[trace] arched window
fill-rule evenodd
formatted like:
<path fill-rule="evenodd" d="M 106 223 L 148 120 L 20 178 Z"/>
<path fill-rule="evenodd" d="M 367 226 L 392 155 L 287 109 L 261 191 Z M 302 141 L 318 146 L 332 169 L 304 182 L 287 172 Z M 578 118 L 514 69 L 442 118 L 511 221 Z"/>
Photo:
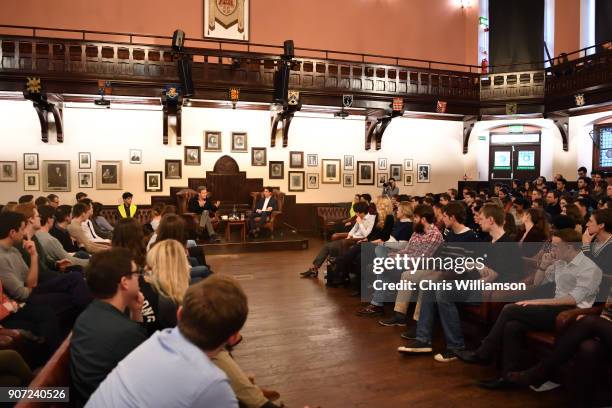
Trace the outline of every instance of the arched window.
<path fill-rule="evenodd" d="M 606 123 L 602 124 L 597 124 L 593 126 L 593 139 L 594 143 L 593 164 L 593 169 L 605 171 L 612 171 L 612 123 Z"/>

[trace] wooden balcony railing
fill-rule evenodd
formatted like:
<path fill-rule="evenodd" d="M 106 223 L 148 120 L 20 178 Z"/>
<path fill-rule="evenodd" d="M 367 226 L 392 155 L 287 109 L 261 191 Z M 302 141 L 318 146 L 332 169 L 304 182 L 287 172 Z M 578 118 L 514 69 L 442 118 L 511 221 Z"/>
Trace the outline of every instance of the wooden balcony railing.
<path fill-rule="evenodd" d="M 291 66 L 290 87 L 315 95 L 337 96 L 347 92 L 375 100 L 391 96 L 401 96 L 428 101 L 441 99 L 472 104 L 479 101 L 542 99 L 551 94 L 573 92 L 611 82 L 611 51 L 599 45 L 571 53 L 565 62 L 546 61 L 535 64 L 556 63 L 552 67 L 540 70 L 527 70 L 520 72 L 502 72 L 519 66 L 490 68 L 489 73 L 481 75 L 479 66 L 425 60 L 302 48 L 296 48 L 296 57 Z M 158 88 L 178 80 L 176 63 L 170 47 L 171 37 L 123 33 L 115 33 L 0 25 L 0 80 L 35 75 L 45 79 L 62 81 L 63 88 L 80 81 L 91 83 L 99 79 L 107 79 L 125 86 Z M 185 52 L 193 59 L 193 78 L 196 90 L 222 89 L 237 86 L 252 92 L 268 94 L 272 92 L 274 72 L 283 47 L 260 44 L 188 39 Z"/>

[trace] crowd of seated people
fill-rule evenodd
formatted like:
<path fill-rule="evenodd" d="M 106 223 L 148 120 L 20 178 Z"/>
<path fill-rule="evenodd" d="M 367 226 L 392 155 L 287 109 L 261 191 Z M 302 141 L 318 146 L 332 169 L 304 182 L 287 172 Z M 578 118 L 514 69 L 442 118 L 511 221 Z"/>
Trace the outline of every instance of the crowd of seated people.
<path fill-rule="evenodd" d="M 69 333 L 70 380 L 72 406 L 173 406 L 179 400 L 186 406 L 247 407 L 276 407 L 277 392 L 260 388 L 240 367 L 230 353 L 241 340 L 240 330 L 247 318 L 248 308 L 245 294 L 233 279 L 212 274 L 201 248 L 197 248 L 191 240 L 185 218 L 177 215 L 175 206 L 155 205 L 152 220 L 143 226 L 135 217 L 137 210 L 129 193 L 123 195 L 124 203 L 117 208 L 118 221 L 113 225 L 101 215 L 100 206 L 80 192 L 74 205 L 61 204 L 57 195 L 42 197 L 23 196 L 15 203 L 7 203 L 0 211 L 0 327 L 17 330 L 27 347 L 0 351 L 0 386 L 27 386 L 35 369 L 46 363 Z M 126 371 L 135 383 L 124 383 Z"/>
<path fill-rule="evenodd" d="M 401 337 L 407 342 L 397 350 L 404 355 L 420 355 L 433 353 L 432 340 L 436 318 L 440 321 L 447 348 L 433 355 L 437 362 L 462 361 L 485 364 L 499 361 L 500 376 L 477 382 L 484 389 L 501 389 L 540 384 L 553 377 L 553 371 L 573 358 L 580 369 L 573 396 L 577 404 L 587 406 L 593 402 L 594 379 L 603 368 L 606 377 L 607 362 L 612 356 L 610 309 L 603 306 L 610 290 L 609 285 L 612 273 L 612 185 L 608 185 L 603 173 L 594 170 L 591 178 L 586 177 L 586 169 L 579 168 L 575 190 L 569 188 L 570 183 L 561 175 L 555 175 L 554 185 L 541 176 L 532 182 L 513 180 L 510 185 L 495 184 L 493 191 L 464 189 L 460 196 L 454 188 L 440 194 L 427 194 L 423 197 L 395 196 L 390 200 L 382 195 L 371 205 L 358 195 L 352 204 L 352 217 L 337 224 L 337 231 L 350 231 L 345 235 L 325 244 L 303 277 L 314 277 L 327 259 L 327 286 L 337 286 L 352 281 L 354 288 L 369 284 L 367 279 L 360 279 L 359 274 L 373 274 L 372 263 L 356 261 L 362 256 L 369 256 L 363 244 L 367 242 L 375 246 L 373 256 L 384 258 L 405 254 L 410 257 L 433 256 L 445 259 L 475 255 L 474 250 L 486 251 L 487 257 L 483 268 L 459 274 L 443 270 L 385 270 L 380 277 L 384 282 L 415 282 L 417 290 L 397 290 L 389 294 L 369 287 L 369 304 L 358 309 L 356 315 L 364 317 L 384 316 L 384 303 L 396 301 L 392 315 L 377 322 L 383 326 L 407 326 Z M 462 303 L 476 304 L 485 300 L 485 292 L 479 288 L 461 291 L 444 289 L 418 290 L 421 280 L 437 282 L 455 280 L 479 280 L 483 282 L 523 282 L 527 288 L 519 299 L 507 295 L 504 307 L 480 345 L 474 350 L 467 350 L 462 325 Z M 554 331 L 556 317 L 565 310 L 576 309 L 587 311 L 598 306 L 598 314 L 578 319 L 557 341 L 553 353 L 531 368 L 521 365 L 525 333 L 532 331 Z M 397 240 L 404 243 L 399 247 L 386 248 L 385 238 L 390 238 L 389 231 L 398 231 L 406 221 L 411 225 L 408 233 Z M 408 318 L 408 304 L 416 302 L 413 315 Z M 391 201 L 394 210 L 387 211 Z"/>

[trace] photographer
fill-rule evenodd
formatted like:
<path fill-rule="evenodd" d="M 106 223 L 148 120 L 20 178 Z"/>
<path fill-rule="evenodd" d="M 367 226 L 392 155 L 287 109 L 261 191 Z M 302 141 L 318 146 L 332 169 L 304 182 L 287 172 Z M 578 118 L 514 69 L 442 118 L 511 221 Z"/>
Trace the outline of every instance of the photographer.
<path fill-rule="evenodd" d="M 396 195 L 399 195 L 399 189 L 396 185 L 396 180 L 393 178 L 389 178 L 388 182 L 383 184 L 382 196 L 385 197 L 391 198 Z"/>

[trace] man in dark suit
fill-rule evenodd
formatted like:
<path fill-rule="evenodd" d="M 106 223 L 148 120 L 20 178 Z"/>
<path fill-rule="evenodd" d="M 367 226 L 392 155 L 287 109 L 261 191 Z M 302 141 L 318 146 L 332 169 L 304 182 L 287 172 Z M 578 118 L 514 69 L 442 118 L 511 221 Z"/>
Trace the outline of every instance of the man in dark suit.
<path fill-rule="evenodd" d="M 198 195 L 191 199 L 188 204 L 188 211 L 197 214 L 201 214 L 200 222 L 200 226 L 207 230 L 210 240 L 214 242 L 218 242 L 220 241 L 212 225 L 211 218 L 212 214 L 216 212 L 221 203 L 218 201 L 214 204 L 209 200 L 206 186 L 200 186 L 198 189 Z"/>
<path fill-rule="evenodd" d="M 249 233 L 256 237 L 259 232 L 261 227 L 268 221 L 268 218 L 273 211 L 277 210 L 277 202 L 272 196 L 272 188 L 266 187 L 263 191 L 263 197 L 259 198 L 253 211 L 250 215 L 248 221 L 249 229 Z M 255 220 L 259 217 L 259 221 Z"/>

